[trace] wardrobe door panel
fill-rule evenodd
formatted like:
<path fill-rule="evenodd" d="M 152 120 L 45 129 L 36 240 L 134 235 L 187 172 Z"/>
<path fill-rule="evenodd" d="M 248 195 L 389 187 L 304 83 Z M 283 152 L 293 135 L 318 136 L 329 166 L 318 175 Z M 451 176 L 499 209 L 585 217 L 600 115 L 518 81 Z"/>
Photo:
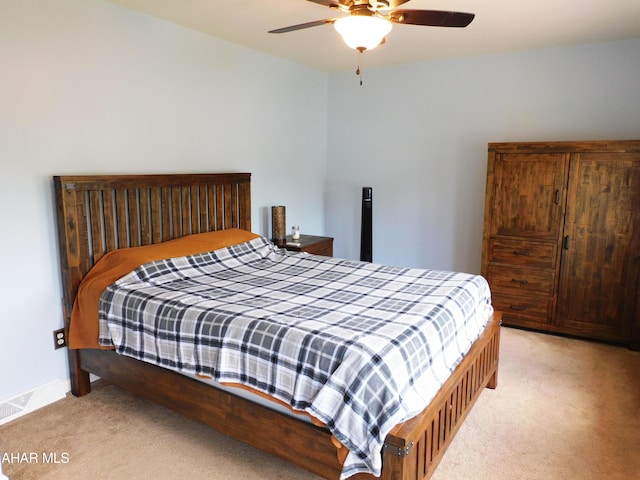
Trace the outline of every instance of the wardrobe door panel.
<path fill-rule="evenodd" d="M 572 156 L 569 179 L 568 204 L 565 223 L 557 311 L 557 323 L 572 330 L 606 340 L 618 340 L 630 337 L 634 316 L 635 297 L 637 292 L 640 262 L 640 153 L 577 153 Z"/>
<path fill-rule="evenodd" d="M 497 154 L 494 173 L 493 200 L 494 211 L 492 215 L 491 234 L 504 236 L 531 237 L 556 241 L 558 236 L 561 222 L 561 208 L 566 160 L 567 154 L 521 153 Z"/>

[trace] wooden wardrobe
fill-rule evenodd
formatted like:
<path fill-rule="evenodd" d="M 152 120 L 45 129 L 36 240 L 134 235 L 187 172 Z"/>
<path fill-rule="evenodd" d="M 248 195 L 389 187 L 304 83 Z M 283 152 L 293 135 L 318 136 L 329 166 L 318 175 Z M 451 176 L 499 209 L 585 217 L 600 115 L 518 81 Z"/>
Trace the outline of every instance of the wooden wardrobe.
<path fill-rule="evenodd" d="M 635 350 L 640 350 L 640 141 L 489 143 L 482 262 L 482 273 L 491 285 L 494 308 L 503 312 L 503 324 L 624 344 Z"/>

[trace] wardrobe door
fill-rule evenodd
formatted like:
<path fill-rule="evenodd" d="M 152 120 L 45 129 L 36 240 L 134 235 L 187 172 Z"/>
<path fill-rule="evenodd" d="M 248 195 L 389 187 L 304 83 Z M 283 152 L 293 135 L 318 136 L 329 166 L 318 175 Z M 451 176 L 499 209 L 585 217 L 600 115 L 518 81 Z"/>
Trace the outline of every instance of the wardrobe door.
<path fill-rule="evenodd" d="M 574 153 L 570 163 L 568 199 L 563 241 L 556 323 L 574 333 L 610 341 L 630 340 L 634 321 L 634 313 L 640 270 L 640 153 Z"/>
<path fill-rule="evenodd" d="M 561 207 L 565 175 L 566 153 L 507 153 L 496 155 L 493 174 L 492 196 L 491 235 L 527 237 L 539 240 L 557 241 L 561 222 Z"/>

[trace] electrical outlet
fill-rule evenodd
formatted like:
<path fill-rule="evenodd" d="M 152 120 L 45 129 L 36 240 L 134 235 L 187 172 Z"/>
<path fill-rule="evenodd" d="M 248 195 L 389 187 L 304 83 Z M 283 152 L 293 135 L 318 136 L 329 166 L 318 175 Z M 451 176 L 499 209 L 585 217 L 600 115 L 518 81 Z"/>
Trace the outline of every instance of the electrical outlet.
<path fill-rule="evenodd" d="M 57 349 L 62 348 L 67 346 L 67 341 L 65 332 L 64 328 L 60 328 L 62 329 L 55 330 L 53 331 L 54 339 L 54 348 Z"/>

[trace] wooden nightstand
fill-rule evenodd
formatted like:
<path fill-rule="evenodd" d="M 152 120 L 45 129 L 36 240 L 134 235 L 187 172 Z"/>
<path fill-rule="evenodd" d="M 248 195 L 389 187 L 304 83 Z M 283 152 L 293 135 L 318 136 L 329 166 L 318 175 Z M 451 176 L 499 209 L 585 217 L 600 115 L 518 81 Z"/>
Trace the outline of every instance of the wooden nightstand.
<path fill-rule="evenodd" d="M 290 251 L 299 251 L 319 255 L 327 256 L 331 257 L 333 254 L 333 237 L 326 237 L 300 234 L 300 238 L 297 242 L 293 242 L 291 235 L 286 236 L 286 245 L 283 247 Z"/>

